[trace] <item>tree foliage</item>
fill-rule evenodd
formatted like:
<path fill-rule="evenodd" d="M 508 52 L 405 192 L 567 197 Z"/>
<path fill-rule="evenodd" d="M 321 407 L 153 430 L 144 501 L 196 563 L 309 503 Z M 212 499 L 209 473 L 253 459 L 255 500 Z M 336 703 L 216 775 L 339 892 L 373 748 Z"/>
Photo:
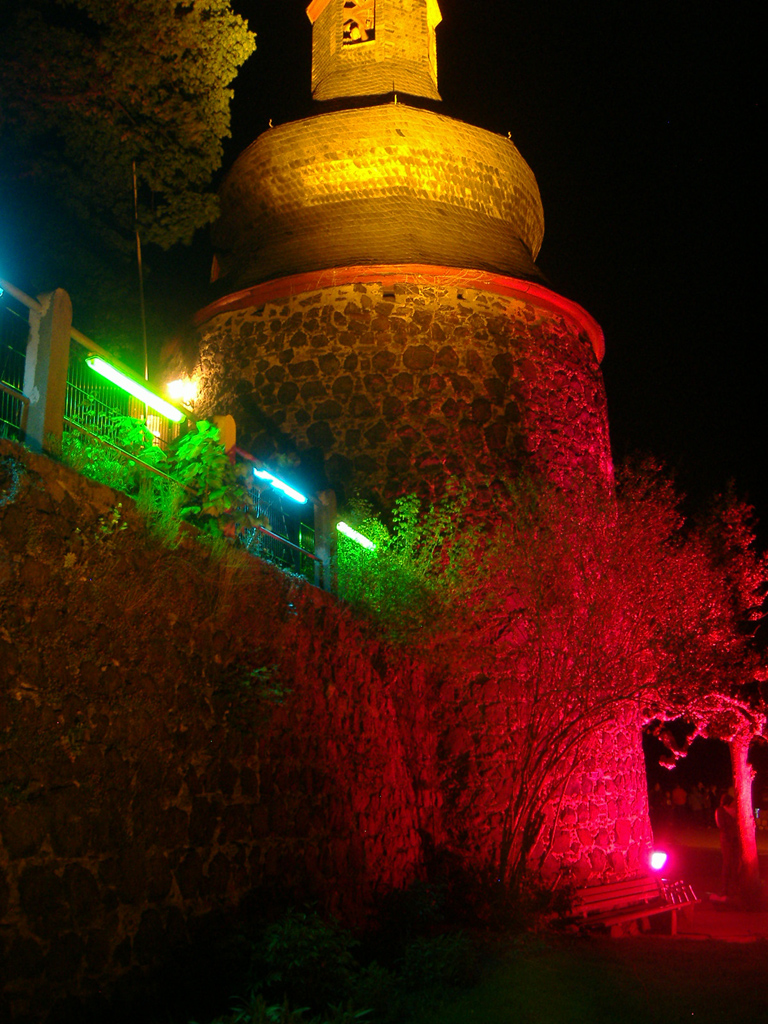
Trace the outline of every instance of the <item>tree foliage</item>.
<path fill-rule="evenodd" d="M 246 484 L 253 477 L 245 466 L 233 464 L 224 451 L 217 427 L 208 421 L 198 420 L 193 428 L 176 438 L 167 449 L 157 447 L 153 436 L 145 424 L 130 417 L 117 414 L 112 416 L 105 430 L 109 434 L 110 448 L 92 437 L 75 432 L 63 434 L 61 450 L 63 460 L 79 472 L 109 486 L 117 488 L 134 497 L 152 525 L 172 543 L 178 542 L 180 521 L 188 522 L 210 537 L 234 539 L 266 523 L 266 517 L 256 515 L 253 497 Z M 159 471 L 156 476 L 146 470 L 147 466 Z"/>
<path fill-rule="evenodd" d="M 423 510 L 419 497 L 407 495 L 395 500 L 389 525 L 385 524 L 368 503 L 362 500 L 354 501 L 348 515 L 351 525 L 376 546 L 372 551 L 341 535 L 338 539 L 338 590 L 340 596 L 373 617 L 393 640 L 407 640 L 430 632 L 436 620 L 436 604 L 444 605 L 449 580 L 460 568 L 462 558 L 455 546 L 464 500 L 458 496 Z"/>
<path fill-rule="evenodd" d="M 762 898 L 752 802 L 753 767 L 748 761 L 752 741 L 765 738 L 767 703 L 761 685 L 766 677 L 765 647 L 756 642 L 756 633 L 764 617 L 768 582 L 768 556 L 757 549 L 754 510 L 731 492 L 716 497 L 694 528 L 688 544 L 697 545 L 708 572 L 706 599 L 713 610 L 711 640 L 705 647 L 704 672 L 699 661 L 702 645 L 694 642 L 688 654 L 696 660 L 689 667 L 684 686 L 676 686 L 671 703 L 669 688 L 657 687 L 661 718 L 684 717 L 691 728 L 682 747 L 670 740 L 672 735 L 662 725 L 660 735 L 670 749 L 670 765 L 683 754 L 697 734 L 721 740 L 728 743 L 736 798 L 736 815 L 740 853 L 739 878 L 740 897 L 752 907 Z"/>
<path fill-rule="evenodd" d="M 254 36 L 226 0 L 8 0 L 4 7 L 0 47 L 0 201 L 0 255 L 7 275 L 32 292 L 62 286 L 72 295 L 77 326 L 111 347 L 129 351 L 140 325 L 134 230 L 133 165 L 135 161 L 141 241 L 165 248 L 190 241 L 195 231 L 215 218 L 217 208 L 212 179 L 222 163 L 223 141 L 230 133 L 231 85 L 240 67 L 254 49 Z M 166 296 L 149 308 L 150 334 L 172 330 L 173 302 Z M 151 298 L 153 257 L 151 247 L 146 267 Z"/>
<path fill-rule="evenodd" d="M 210 181 L 222 162 L 222 140 L 229 135 L 231 83 L 254 47 L 254 38 L 227 0 L 60 0 L 27 0 L 17 6 L 3 33 L 1 82 L 3 91 L 2 128 L 4 140 L 16 152 L 19 170 L 50 188 L 82 219 L 97 217 L 103 238 L 130 237 L 133 219 L 132 164 L 135 160 L 141 191 L 141 222 L 145 240 L 167 246 L 190 239 L 195 229 L 209 222 L 217 209 Z"/>
<path fill-rule="evenodd" d="M 495 522 L 482 531 L 458 520 L 447 526 L 445 509 L 418 517 L 408 504 L 408 529 L 396 520 L 399 549 L 387 533 L 384 548 L 400 557 L 380 564 L 392 577 L 385 586 L 369 582 L 361 588 L 363 604 L 373 613 L 382 593 L 386 596 L 384 623 L 395 621 L 398 601 L 409 633 L 440 667 L 444 682 L 439 708 L 445 712 L 445 788 L 459 822 L 475 821 L 476 828 L 455 838 L 455 854 L 463 856 L 487 842 L 489 820 L 501 823 L 495 831 L 494 877 L 518 885 L 533 853 L 543 859 L 557 823 L 553 813 L 595 736 L 610 722 L 625 721 L 635 730 L 644 722 L 686 717 L 698 732 L 727 739 L 739 732 L 760 733 L 764 723 L 763 711 L 748 689 L 759 671 L 759 656 L 752 641 L 768 579 L 768 562 L 755 551 L 749 508 L 730 499 L 722 500 L 701 524 L 690 523 L 682 512 L 681 497 L 659 466 L 651 462 L 622 470 L 616 497 L 588 484 L 569 494 L 547 485 L 518 480 L 497 503 Z"/>
<path fill-rule="evenodd" d="M 473 569 L 451 596 L 450 624 L 436 641 L 436 649 L 448 655 L 446 669 L 463 676 L 470 689 L 455 688 L 467 734 L 477 738 L 478 773 L 446 780 L 453 800 L 464 814 L 477 816 L 477 840 L 483 843 L 482 816 L 497 820 L 493 869 L 497 879 L 519 886 L 533 854 L 543 862 L 557 823 L 556 810 L 570 780 L 603 727 L 626 718 L 629 728 L 639 728 L 638 700 L 657 679 L 675 630 L 685 631 L 683 585 L 666 589 L 661 603 L 662 576 L 675 553 L 679 516 L 674 495 L 654 480 L 644 478 L 634 485 L 647 492 L 641 502 L 614 502 L 613 496 L 588 485 L 578 494 L 523 483 L 510 490 L 494 532 L 468 563 Z M 490 799 L 483 791 L 489 775 L 497 780 Z"/>

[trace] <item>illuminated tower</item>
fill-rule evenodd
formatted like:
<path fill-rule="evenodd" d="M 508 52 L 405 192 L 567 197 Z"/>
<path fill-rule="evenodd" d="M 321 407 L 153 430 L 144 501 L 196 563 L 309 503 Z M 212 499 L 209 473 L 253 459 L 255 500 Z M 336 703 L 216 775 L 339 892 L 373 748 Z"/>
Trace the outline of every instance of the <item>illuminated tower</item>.
<path fill-rule="evenodd" d="M 435 30 L 441 19 L 437 0 L 313 0 L 307 11 L 313 26 L 312 88 L 319 112 L 308 118 L 269 129 L 239 156 L 221 188 L 221 216 L 214 229 L 214 278 L 228 293 L 198 314 L 200 414 L 233 413 L 241 444 L 267 461 L 275 452 L 294 452 L 301 460 L 307 489 L 333 486 L 341 503 L 357 490 L 387 502 L 400 493 L 441 494 L 451 477 L 468 485 L 477 514 L 492 506 L 494 490 L 527 468 L 566 486 L 582 475 L 610 486 L 612 475 L 605 397 L 599 366 L 603 353 L 603 332 L 586 311 L 550 289 L 534 263 L 543 238 L 543 211 L 535 177 L 511 140 L 437 113 L 438 94 Z M 650 836 L 639 725 L 630 714 L 624 723 L 606 727 L 560 805 L 548 869 L 573 864 L 576 878 L 637 869 Z"/>
<path fill-rule="evenodd" d="M 604 349 L 601 329 L 584 310 L 547 288 L 534 262 L 543 237 L 543 212 L 535 177 L 511 140 L 434 112 L 438 96 L 434 33 L 441 16 L 436 0 L 316 0 L 307 9 L 313 25 L 313 95 L 325 105 L 315 116 L 269 129 L 240 155 L 221 187 L 221 217 L 214 229 L 214 276 L 229 294 L 199 313 L 202 412 L 233 412 L 241 439 L 261 455 L 292 449 L 321 469 L 341 497 L 357 489 L 387 498 L 410 489 L 438 494 L 450 474 L 470 481 L 481 504 L 488 488 L 529 459 L 559 480 L 581 471 L 611 478 L 605 399 L 598 365 Z"/>

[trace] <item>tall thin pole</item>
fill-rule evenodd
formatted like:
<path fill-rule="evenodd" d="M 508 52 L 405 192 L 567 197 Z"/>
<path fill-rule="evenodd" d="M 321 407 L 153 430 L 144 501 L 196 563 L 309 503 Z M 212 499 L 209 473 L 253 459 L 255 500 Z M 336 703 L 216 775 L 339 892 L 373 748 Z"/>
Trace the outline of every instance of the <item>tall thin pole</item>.
<path fill-rule="evenodd" d="M 144 363 L 144 378 L 148 381 L 148 357 L 145 304 L 143 280 L 143 272 L 142 255 L 139 228 L 138 203 L 136 162 L 135 159 L 132 163 L 135 230 L 138 269 L 142 331 Z"/>

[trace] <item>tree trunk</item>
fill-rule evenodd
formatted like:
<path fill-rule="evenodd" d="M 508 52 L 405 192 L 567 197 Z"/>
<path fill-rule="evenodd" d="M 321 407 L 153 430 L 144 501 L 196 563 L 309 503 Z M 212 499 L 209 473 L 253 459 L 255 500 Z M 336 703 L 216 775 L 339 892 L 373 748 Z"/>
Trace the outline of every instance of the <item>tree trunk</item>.
<path fill-rule="evenodd" d="M 740 889 L 746 903 L 756 905 L 760 898 L 760 881 L 754 817 L 752 806 L 752 782 L 754 770 L 747 760 L 751 738 L 751 734 L 743 733 L 737 735 L 729 741 L 729 746 L 735 790 L 740 854 Z"/>

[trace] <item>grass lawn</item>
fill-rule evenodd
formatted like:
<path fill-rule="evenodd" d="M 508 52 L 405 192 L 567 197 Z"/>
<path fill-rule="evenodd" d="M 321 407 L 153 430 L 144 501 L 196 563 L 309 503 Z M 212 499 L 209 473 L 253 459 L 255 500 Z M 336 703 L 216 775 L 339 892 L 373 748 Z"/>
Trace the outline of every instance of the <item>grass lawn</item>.
<path fill-rule="evenodd" d="M 761 1024 L 768 1021 L 768 942 L 732 943 L 643 937 L 619 939 L 578 939 L 541 942 L 531 940 L 515 949 L 477 988 L 444 998 L 433 1009 L 413 1017 L 409 1024 L 626 1024 Z"/>

